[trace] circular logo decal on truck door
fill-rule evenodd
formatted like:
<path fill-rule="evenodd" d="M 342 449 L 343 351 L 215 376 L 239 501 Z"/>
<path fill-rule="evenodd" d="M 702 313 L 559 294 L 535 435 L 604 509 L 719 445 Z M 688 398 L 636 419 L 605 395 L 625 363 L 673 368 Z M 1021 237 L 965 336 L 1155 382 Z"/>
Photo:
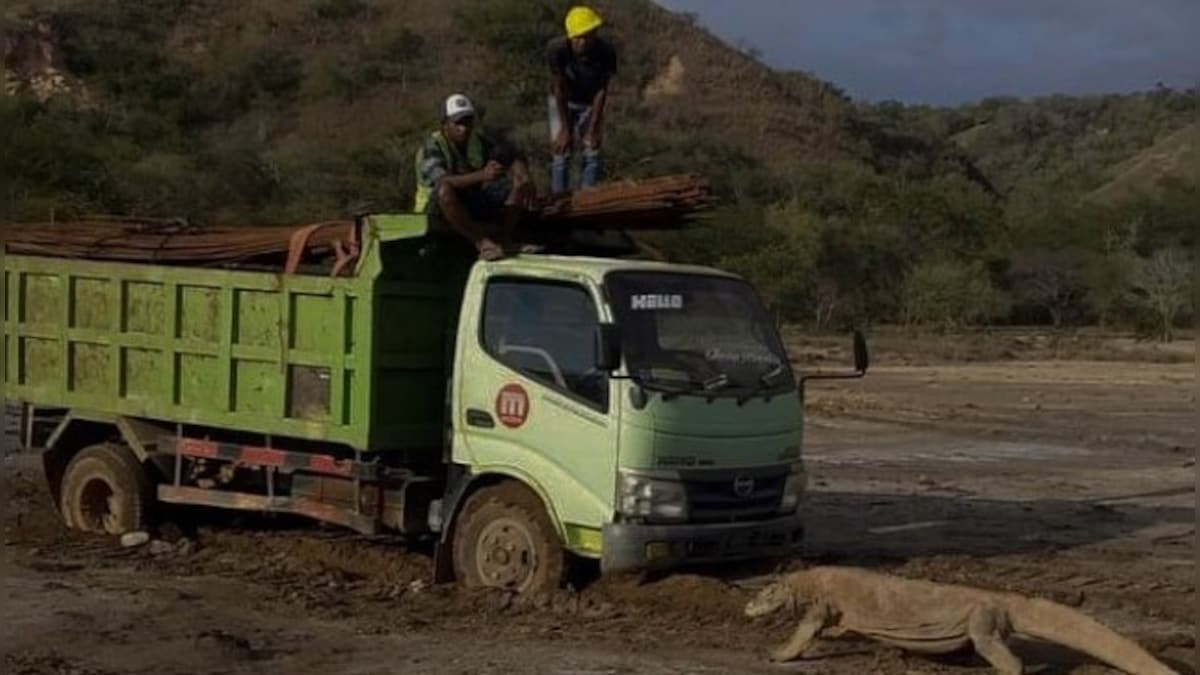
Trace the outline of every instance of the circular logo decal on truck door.
<path fill-rule="evenodd" d="M 495 403 L 496 414 L 502 424 L 510 428 L 517 428 L 523 425 L 528 417 L 529 409 L 529 397 L 523 388 L 518 384 L 508 384 L 501 389 L 497 396 Z"/>

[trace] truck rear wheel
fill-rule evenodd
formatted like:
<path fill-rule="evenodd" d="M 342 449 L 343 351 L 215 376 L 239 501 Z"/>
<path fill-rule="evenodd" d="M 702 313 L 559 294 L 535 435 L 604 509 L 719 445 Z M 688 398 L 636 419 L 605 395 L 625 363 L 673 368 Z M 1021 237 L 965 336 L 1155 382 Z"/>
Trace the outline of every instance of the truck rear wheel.
<path fill-rule="evenodd" d="M 67 526 L 79 530 L 116 535 L 147 529 L 150 503 L 149 482 L 144 470 L 133 455 L 126 448 L 113 444 L 101 444 L 88 447 L 78 453 L 68 465 L 64 473 L 60 495 L 60 509 Z"/>
<path fill-rule="evenodd" d="M 468 587 L 498 587 L 521 593 L 553 591 L 560 587 L 567 567 L 565 552 L 539 498 L 526 488 L 516 483 L 506 483 L 482 489 L 469 498 L 455 528 L 453 543 L 453 559 L 457 578 Z"/>

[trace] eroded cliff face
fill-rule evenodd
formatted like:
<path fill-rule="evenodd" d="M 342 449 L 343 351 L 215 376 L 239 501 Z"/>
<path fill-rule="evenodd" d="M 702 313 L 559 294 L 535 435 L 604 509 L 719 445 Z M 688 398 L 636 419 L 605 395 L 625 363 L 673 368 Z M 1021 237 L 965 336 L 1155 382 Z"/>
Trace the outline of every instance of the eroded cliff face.
<path fill-rule="evenodd" d="M 41 101 L 45 101 L 52 97 L 69 94 L 86 100 L 86 91 L 77 78 L 72 77 L 63 64 L 63 59 L 56 42 L 53 30 L 49 22 L 42 20 L 35 20 L 26 24 L 0 31 L 0 80 L 9 94 L 29 94 Z"/>

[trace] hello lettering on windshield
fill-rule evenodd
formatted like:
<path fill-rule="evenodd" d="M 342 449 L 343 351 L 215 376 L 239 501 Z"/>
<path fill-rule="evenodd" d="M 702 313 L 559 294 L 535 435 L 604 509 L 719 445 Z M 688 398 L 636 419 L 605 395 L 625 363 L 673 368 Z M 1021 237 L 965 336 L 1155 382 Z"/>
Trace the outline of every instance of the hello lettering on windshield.
<path fill-rule="evenodd" d="M 683 309 L 683 296 L 680 294 L 639 294 L 631 296 L 631 310 L 656 310 L 671 309 L 676 310 Z"/>

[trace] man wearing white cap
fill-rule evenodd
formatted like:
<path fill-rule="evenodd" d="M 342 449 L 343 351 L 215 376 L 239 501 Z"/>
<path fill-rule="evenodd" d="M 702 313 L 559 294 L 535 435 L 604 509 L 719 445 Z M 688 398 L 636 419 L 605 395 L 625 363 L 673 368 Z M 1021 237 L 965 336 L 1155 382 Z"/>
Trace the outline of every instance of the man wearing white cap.
<path fill-rule="evenodd" d="M 507 148 L 503 148 L 478 130 L 476 108 L 464 94 L 454 94 L 445 99 L 441 127 L 430 134 L 415 156 L 416 188 L 415 211 L 428 213 L 436 226 L 444 222 L 475 245 L 483 259 L 492 260 L 503 257 L 504 251 L 489 233 L 499 225 L 503 230 L 503 239 L 508 240 L 520 215 L 520 207 L 529 207 L 535 194 L 525 158 Z"/>

